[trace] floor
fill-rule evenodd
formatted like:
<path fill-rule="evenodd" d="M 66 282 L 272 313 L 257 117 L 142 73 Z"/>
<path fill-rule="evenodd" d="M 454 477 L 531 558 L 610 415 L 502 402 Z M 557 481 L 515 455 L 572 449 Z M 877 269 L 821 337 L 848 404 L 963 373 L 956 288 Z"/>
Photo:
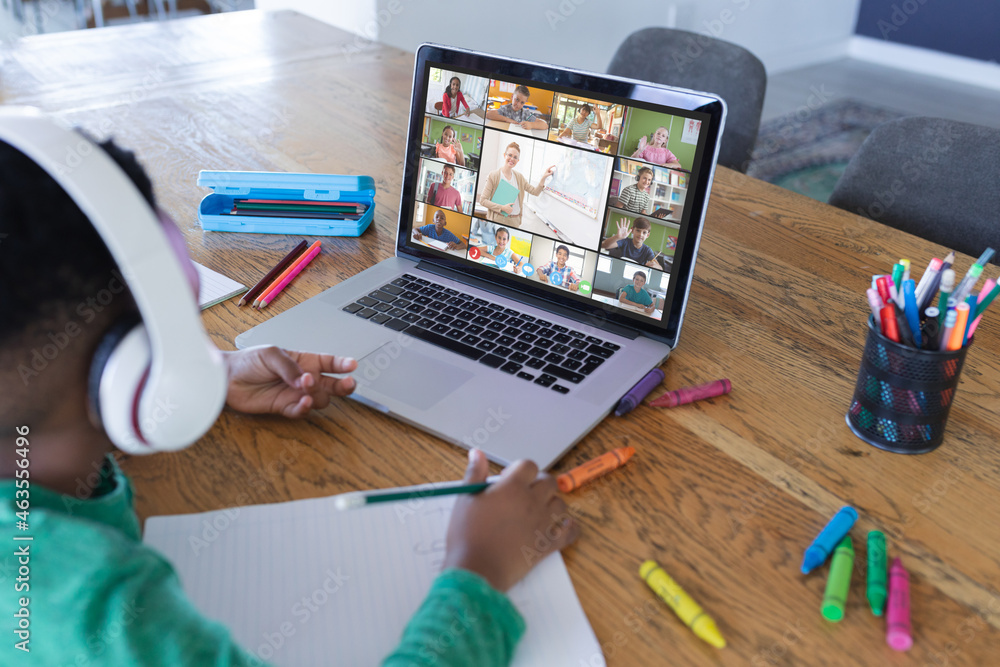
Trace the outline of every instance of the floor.
<path fill-rule="evenodd" d="M 932 116 L 1000 128 L 1000 90 L 993 90 L 887 67 L 863 61 L 845 58 L 831 62 L 780 73 L 769 78 L 762 116 L 765 121 L 806 108 L 815 108 L 833 99 L 848 97 L 877 106 L 914 115 Z"/>

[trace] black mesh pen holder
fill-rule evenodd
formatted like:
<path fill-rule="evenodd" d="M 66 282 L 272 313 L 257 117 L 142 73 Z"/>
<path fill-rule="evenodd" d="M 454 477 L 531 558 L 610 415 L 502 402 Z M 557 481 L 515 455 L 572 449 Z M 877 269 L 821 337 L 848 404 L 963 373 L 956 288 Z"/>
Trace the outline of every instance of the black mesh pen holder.
<path fill-rule="evenodd" d="M 972 342 L 955 351 L 920 350 L 892 341 L 880 333 L 874 325 L 874 318 L 869 317 L 867 338 L 852 402 L 846 417 L 847 424 L 858 438 L 876 447 L 896 453 L 917 454 L 932 451 L 941 444 L 949 412 L 959 380 L 966 353 Z"/>

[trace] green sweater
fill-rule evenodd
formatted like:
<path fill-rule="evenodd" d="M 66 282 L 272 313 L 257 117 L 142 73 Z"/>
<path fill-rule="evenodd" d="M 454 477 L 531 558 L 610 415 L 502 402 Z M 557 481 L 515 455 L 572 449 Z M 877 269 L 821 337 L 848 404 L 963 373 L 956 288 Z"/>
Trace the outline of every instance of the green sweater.
<path fill-rule="evenodd" d="M 0 479 L 0 588 L 3 592 L 4 637 L 0 646 L 0 665 L 44 665 L 51 667 L 101 665 L 132 666 L 145 665 L 260 666 L 264 662 L 235 644 L 226 626 L 203 617 L 187 598 L 171 565 L 161 555 L 142 544 L 131 484 L 109 456 L 100 487 L 91 499 L 82 501 L 33 485 L 29 486 L 28 530 L 17 529 L 16 480 Z M 505 595 L 492 588 L 479 576 L 463 570 L 447 570 L 436 578 L 426 599 L 405 630 L 400 644 L 383 664 L 387 666 L 508 665 L 524 629 L 524 621 Z M 19 622 L 26 632 L 16 635 Z M 334 652 L 329 663 L 338 664 Z"/>

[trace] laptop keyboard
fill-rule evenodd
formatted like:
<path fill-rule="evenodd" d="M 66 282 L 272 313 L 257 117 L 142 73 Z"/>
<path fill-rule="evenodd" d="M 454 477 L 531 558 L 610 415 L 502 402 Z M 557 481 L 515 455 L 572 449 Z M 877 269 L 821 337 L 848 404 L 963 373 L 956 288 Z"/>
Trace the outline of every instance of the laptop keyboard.
<path fill-rule="evenodd" d="M 563 394 L 569 393 L 570 387 L 581 382 L 620 349 L 618 345 L 471 295 L 407 274 L 398 278 L 343 308 L 346 312 L 354 314 L 371 322 L 406 334 L 517 377 Z"/>

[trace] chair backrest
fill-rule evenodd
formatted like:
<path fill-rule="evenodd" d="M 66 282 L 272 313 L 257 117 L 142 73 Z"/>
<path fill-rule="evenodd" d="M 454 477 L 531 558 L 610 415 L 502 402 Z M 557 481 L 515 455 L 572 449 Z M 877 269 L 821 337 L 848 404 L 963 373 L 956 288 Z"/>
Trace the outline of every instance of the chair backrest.
<path fill-rule="evenodd" d="M 978 257 L 987 246 L 1000 250 L 1000 129 L 935 118 L 909 117 L 883 123 L 871 133 L 851 160 L 829 199 L 830 204 L 921 237 L 950 249 Z"/>
<path fill-rule="evenodd" d="M 737 45 L 697 33 L 667 28 L 645 28 L 628 36 L 613 56 L 608 72 L 620 76 L 714 93 L 725 99 L 728 111 L 720 152 L 719 163 L 746 173 L 757 136 L 766 86 L 766 74 L 762 62 L 749 51 Z"/>

